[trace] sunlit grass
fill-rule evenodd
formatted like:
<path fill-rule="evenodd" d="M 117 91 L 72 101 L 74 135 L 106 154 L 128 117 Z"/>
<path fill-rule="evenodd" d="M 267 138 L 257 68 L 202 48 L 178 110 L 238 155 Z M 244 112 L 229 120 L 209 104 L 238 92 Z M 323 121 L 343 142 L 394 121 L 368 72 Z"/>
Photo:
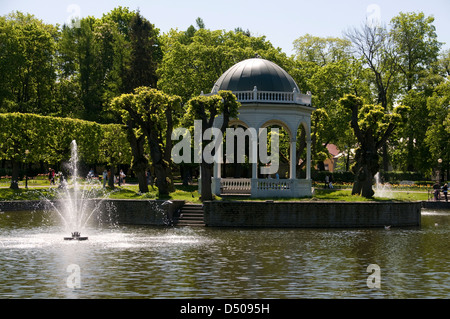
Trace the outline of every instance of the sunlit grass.
<path fill-rule="evenodd" d="M 236 200 L 247 201 L 269 200 L 280 201 L 339 201 L 350 202 L 373 201 L 424 201 L 428 199 L 428 192 L 406 191 L 394 191 L 387 197 L 376 197 L 369 199 L 356 195 L 352 195 L 350 189 L 326 189 L 316 188 L 313 196 L 305 198 L 254 198 L 238 196 L 234 197 L 216 197 L 215 200 L 230 201 Z M 138 185 L 134 185 L 128 184 L 116 187 L 112 190 L 108 188 L 104 189 L 100 185 L 94 186 L 95 191 L 91 192 L 91 196 L 107 197 L 113 199 L 145 200 L 164 199 L 181 200 L 194 203 L 201 203 L 200 196 L 196 185 L 190 185 L 186 186 L 178 185 L 175 186 L 175 191 L 166 196 L 160 196 L 157 188 L 149 186 L 149 193 L 140 194 Z M 40 200 L 43 198 L 52 199 L 58 196 L 57 187 L 53 186 L 31 188 L 26 189 L 24 187 L 14 190 L 6 187 L 0 188 L 0 201 L 23 200 Z"/>

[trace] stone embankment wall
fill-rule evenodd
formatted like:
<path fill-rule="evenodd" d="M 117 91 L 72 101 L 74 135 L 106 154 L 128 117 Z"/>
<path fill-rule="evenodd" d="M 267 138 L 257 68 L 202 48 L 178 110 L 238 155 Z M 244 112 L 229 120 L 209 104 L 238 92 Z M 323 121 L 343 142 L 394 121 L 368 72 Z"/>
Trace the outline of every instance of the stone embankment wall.
<path fill-rule="evenodd" d="M 383 227 L 389 225 L 393 227 L 421 226 L 421 207 L 426 207 L 424 202 L 283 202 L 259 201 L 243 202 L 215 201 L 204 203 L 204 219 L 206 226 L 215 227 L 271 227 L 320 228 Z M 172 220 L 185 203 L 184 201 L 144 200 L 115 200 L 109 199 L 101 202 L 100 215 L 95 218 L 101 222 L 111 222 L 119 224 L 162 226 L 170 225 Z M 45 201 L 14 201 L 10 202 L 0 202 L 0 211 L 6 212 L 10 211 L 51 209 L 51 204 Z M 51 203 L 58 206 L 58 201 Z"/>
<path fill-rule="evenodd" d="M 421 202 L 312 202 L 269 202 L 265 201 L 257 202 L 204 202 L 205 225 L 213 227 L 286 227 L 309 228 L 331 228 L 376 227 L 392 226 L 394 227 L 421 226 Z"/>

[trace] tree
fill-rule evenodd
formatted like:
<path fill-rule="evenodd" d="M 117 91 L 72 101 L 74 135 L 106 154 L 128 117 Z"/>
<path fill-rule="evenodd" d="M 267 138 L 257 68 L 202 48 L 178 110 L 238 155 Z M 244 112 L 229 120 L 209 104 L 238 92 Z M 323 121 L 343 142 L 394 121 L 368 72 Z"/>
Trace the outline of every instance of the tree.
<path fill-rule="evenodd" d="M 121 115 L 123 123 L 124 123 L 128 142 L 131 148 L 132 158 L 132 169 L 135 173 L 138 179 L 139 191 L 142 193 L 148 193 L 149 190 L 147 185 L 146 172 L 149 163 L 144 150 L 145 136 L 139 126 L 139 122 L 136 118 L 139 116 L 137 113 L 136 99 L 134 94 L 122 94 L 122 95 L 112 100 L 112 109 Z"/>
<path fill-rule="evenodd" d="M 143 145 L 143 139 L 145 135 L 156 176 L 156 184 L 159 190 L 159 195 L 162 196 L 169 194 L 172 185 L 170 156 L 172 147 L 171 138 L 174 114 L 181 111 L 181 99 L 177 96 L 171 96 L 152 88 L 146 87 L 139 87 L 131 94 L 124 94 L 114 99 L 111 104 L 112 109 L 120 115 L 124 124 L 127 126 L 127 134 L 133 154 L 133 167 L 138 177 L 141 192 L 148 192 L 145 176 L 146 162 Z"/>
<path fill-rule="evenodd" d="M 200 95 L 202 91 L 206 93 L 210 92 L 214 84 L 225 71 L 238 62 L 246 59 L 255 57 L 256 52 L 263 57 L 276 63 L 287 70 L 291 68 L 291 63 L 281 49 L 275 49 L 272 44 L 263 37 L 249 37 L 240 32 L 219 30 L 213 31 L 206 29 L 200 29 L 188 37 L 186 31 L 171 30 L 162 37 L 163 58 L 158 68 L 157 73 L 159 77 L 158 82 L 158 88 L 169 94 L 174 94 L 182 97 L 184 103 L 191 98 Z"/>
<path fill-rule="evenodd" d="M 161 50 L 157 40 L 159 31 L 149 21 L 142 17 L 138 10 L 130 22 L 129 29 L 129 35 L 131 47 L 131 55 L 129 63 L 129 66 L 126 77 L 127 88 L 126 92 L 131 92 L 136 88 L 143 86 L 146 86 L 156 88 L 157 84 L 157 78 L 156 71 L 158 63 L 161 58 Z"/>
<path fill-rule="evenodd" d="M 351 126 L 358 141 L 359 146 L 356 152 L 356 163 L 352 169 L 355 176 L 355 181 L 353 187 L 352 194 L 357 194 L 367 198 L 373 197 L 374 193 L 372 187 L 374 175 L 379 171 L 379 158 L 378 151 L 386 142 L 389 137 L 401 121 L 408 108 L 404 106 L 397 106 L 392 114 L 385 114 L 382 105 L 376 105 L 364 104 L 362 99 L 353 95 L 347 95 L 339 101 L 343 107 L 351 113 Z"/>
<path fill-rule="evenodd" d="M 447 179 L 450 175 L 449 171 L 450 169 L 450 131 L 449 127 L 450 119 L 450 83 L 448 80 L 437 86 L 432 96 L 427 99 L 427 107 L 429 112 L 430 124 L 427 129 L 425 140 L 430 150 L 431 164 L 432 167 L 436 167 L 439 158 L 443 161 L 440 169 L 447 170 Z M 444 178 L 444 174 L 440 175 Z"/>
<path fill-rule="evenodd" d="M 61 38 L 58 49 L 59 55 L 58 59 L 61 66 L 63 78 L 76 83 L 74 87 L 78 89 L 76 96 L 79 100 L 79 104 L 82 108 L 72 116 L 93 121 L 100 121 L 100 115 L 103 109 L 103 101 L 102 97 L 103 93 L 103 82 L 104 78 L 101 54 L 101 47 L 98 41 L 96 41 L 96 26 L 97 20 L 93 17 L 88 17 L 80 20 L 77 28 L 64 25 L 61 32 Z"/>
<path fill-rule="evenodd" d="M 200 119 L 202 123 L 202 129 L 201 136 L 203 137 L 205 131 L 213 127 L 214 122 L 217 116 L 222 115 L 223 119 L 222 126 L 219 128 L 223 135 L 228 125 L 230 118 L 237 118 L 237 111 L 240 105 L 235 96 L 229 91 L 219 91 L 218 95 L 206 96 L 200 96 L 190 99 L 187 104 L 187 115 L 191 120 Z M 213 163 L 208 163 L 202 155 L 200 167 L 201 173 L 201 186 L 202 192 L 201 197 L 202 201 L 213 200 L 211 185 L 211 182 Z M 206 145 L 204 144 L 201 146 L 202 154 Z"/>
<path fill-rule="evenodd" d="M 356 142 L 348 127 L 349 118 L 339 105 L 339 99 L 346 94 L 368 95 L 365 85 L 361 79 L 365 78 L 361 65 L 350 53 L 351 42 L 345 39 L 328 37 L 322 38 L 307 34 L 294 41 L 295 53 L 295 62 L 292 75 L 298 84 L 302 92 L 312 91 L 313 104 L 317 109 L 312 114 L 311 122 L 312 144 L 311 150 L 313 165 L 317 164 L 319 169 L 323 169 L 323 162 L 329 155 L 326 146 L 331 143 L 337 145 L 340 150 L 349 150 Z M 303 137 L 298 136 L 298 158 L 303 154 L 306 144 Z M 300 168 L 305 165 L 307 159 L 304 159 Z"/>
<path fill-rule="evenodd" d="M 80 159 L 89 163 L 95 163 L 107 161 L 112 162 L 106 158 L 111 156 L 106 152 L 122 152 L 121 158 L 125 163 L 129 163 L 129 149 L 124 141 L 126 137 L 119 125 L 101 125 L 97 123 L 73 119 L 18 113 L 2 113 L 0 119 L 0 158 L 11 161 L 12 171 L 11 188 L 17 189 L 18 185 L 20 165 L 24 163 L 25 158 L 27 163 L 40 161 L 53 164 L 60 162 L 70 157 L 70 145 L 73 139 L 77 141 Z"/>
<path fill-rule="evenodd" d="M 0 41 L 1 45 L 0 56 L 0 112 L 21 112 L 25 113 L 50 114 L 55 112 L 56 106 L 53 102 L 53 93 L 56 71 L 53 61 L 56 48 L 57 29 L 52 25 L 46 24 L 32 15 L 16 12 L 0 18 Z"/>
<path fill-rule="evenodd" d="M 416 13 L 401 13 L 391 20 L 391 29 L 389 34 L 393 41 L 398 57 L 398 70 L 402 73 L 403 77 L 404 88 L 407 92 L 414 88 L 422 74 L 422 71 L 430 67 L 437 60 L 442 43 L 438 42 L 437 38 L 436 29 L 433 24 L 434 20 L 434 16 L 425 17 L 424 12 Z"/>
<path fill-rule="evenodd" d="M 397 92 L 396 87 L 397 83 L 396 78 L 398 74 L 398 53 L 395 49 L 394 44 L 385 27 L 374 25 L 364 24 L 361 29 L 355 28 L 346 32 L 346 36 L 353 44 L 355 53 L 358 58 L 362 59 L 372 73 L 372 78 L 371 82 L 375 85 L 376 91 L 376 103 L 381 105 L 384 111 L 388 112 L 393 106 L 394 97 Z M 389 161 L 387 148 L 387 144 L 383 143 L 383 168 L 386 172 L 389 167 Z"/>
<path fill-rule="evenodd" d="M 438 42 L 437 37 L 433 23 L 435 18 L 431 16 L 426 17 L 423 12 L 418 13 L 401 13 L 391 20 L 391 29 L 389 35 L 392 39 L 398 56 L 398 69 L 401 75 L 399 79 L 405 99 L 412 103 L 407 104 L 412 108 L 403 135 L 407 146 L 401 150 L 406 154 L 406 162 L 405 169 L 409 171 L 417 171 L 420 167 L 420 145 L 413 141 L 423 141 L 427 126 L 419 124 L 428 118 L 426 110 L 426 92 L 418 91 L 420 83 L 424 77 L 427 77 L 432 66 L 436 64 L 442 43 Z M 423 95 L 424 97 L 413 102 L 411 99 L 419 95 Z"/>

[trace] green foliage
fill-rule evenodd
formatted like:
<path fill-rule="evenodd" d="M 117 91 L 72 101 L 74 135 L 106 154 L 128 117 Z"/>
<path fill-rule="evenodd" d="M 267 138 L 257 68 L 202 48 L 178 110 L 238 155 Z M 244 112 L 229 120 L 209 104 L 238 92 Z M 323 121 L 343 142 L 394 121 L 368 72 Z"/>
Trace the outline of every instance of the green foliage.
<path fill-rule="evenodd" d="M 0 41 L 1 45 L 0 56 L 0 112 L 23 112 L 43 114 L 51 114 L 55 111 L 52 96 L 52 89 L 56 79 L 53 60 L 56 52 L 56 46 L 57 30 L 55 26 L 43 23 L 32 15 L 15 12 L 0 18 Z"/>
<path fill-rule="evenodd" d="M 105 155 L 112 151 L 122 154 L 121 163 L 130 163 L 130 152 L 127 146 L 125 137 L 119 125 L 102 125 L 77 119 L 59 118 L 30 114 L 12 113 L 0 114 L 0 158 L 6 160 L 15 160 L 19 162 L 37 162 L 56 163 L 70 158 L 70 144 L 73 139 L 77 141 L 80 159 L 89 163 L 99 163 L 106 162 L 111 163 L 110 156 Z"/>
<path fill-rule="evenodd" d="M 432 165 L 436 167 L 437 160 L 439 159 L 443 160 L 443 169 L 448 170 L 450 164 L 448 160 L 450 157 L 450 99 L 450 83 L 448 80 L 438 86 L 432 96 L 427 99 L 427 106 L 431 122 L 427 129 L 425 141 L 429 146 L 430 154 Z"/>
<path fill-rule="evenodd" d="M 16 112 L 83 119 L 100 123 L 124 123 L 129 120 L 109 107 L 112 100 L 125 93 L 137 94 L 133 89 L 142 85 L 161 90 L 157 92 L 141 91 L 138 95 L 152 105 L 164 105 L 163 109 L 144 109 L 144 100 L 139 101 L 141 118 L 152 123 L 159 132 L 158 146 L 170 147 L 167 132 L 181 123 L 181 108 L 178 100 L 169 103 L 162 93 L 179 96 L 185 104 L 192 98 L 191 107 L 197 102 L 205 106 L 206 118 L 213 112 L 221 112 L 222 104 L 199 97 L 201 91 L 208 93 L 222 73 L 239 61 L 259 55 L 278 64 L 294 77 L 302 92 L 312 91 L 313 106 L 317 108 L 312 117 L 312 162 L 316 164 L 328 157 L 326 146 L 331 143 L 346 151 L 358 147 L 358 140 L 349 125 L 350 115 L 339 101 L 348 93 L 362 98 L 364 110 L 357 118 L 363 131 L 371 131 L 375 139 L 380 139 L 391 121 L 397 120 L 396 127 L 385 142 L 393 168 L 430 174 L 437 169 L 437 158 L 443 159 L 442 169 L 448 169 L 448 136 L 450 129 L 450 117 L 448 107 L 448 77 L 450 73 L 450 51 L 441 51 L 442 43 L 438 42 L 434 18 L 423 13 L 400 13 L 391 20 L 388 26 L 358 30 L 342 38 L 322 37 L 305 34 L 294 41 L 295 55 L 289 57 L 269 42 L 265 36 L 254 36 L 238 27 L 233 31 L 207 29 L 202 19 L 185 31 L 171 30 L 164 35 L 137 11 L 119 6 L 97 18 L 90 16 L 77 21 L 77 27 L 49 25 L 30 14 L 15 12 L 0 17 L 0 113 Z M 130 150 L 119 145 L 128 145 L 123 129 L 118 125 L 109 133 L 94 124 L 81 125 L 70 122 L 60 125 L 59 120 L 27 118 L 23 119 L 18 115 L 2 121 L 0 133 L 3 137 L 1 159 L 22 161 L 23 151 L 28 149 L 27 161 L 57 162 L 66 157 L 72 136 L 87 136 L 89 140 L 101 141 L 101 151 L 95 156 L 95 145 L 78 137 L 86 160 L 116 163 Z M 298 158 L 305 158 L 304 131 L 298 130 Z M 169 104 L 175 107 L 170 123 L 166 122 Z M 42 132 L 45 128 L 60 132 L 54 136 Z M 145 133 L 137 127 L 132 129 L 137 138 Z M 184 113 L 193 117 L 198 111 L 184 109 Z M 397 104 L 409 106 L 409 110 L 405 113 Z M 122 140 L 118 145 L 114 140 L 114 133 Z M 41 141 L 35 136 L 46 136 Z M 19 131 L 15 123 L 25 130 Z M 125 95 L 122 102 L 128 102 Z M 145 152 L 150 153 L 147 144 Z"/>
<path fill-rule="evenodd" d="M 172 30 L 162 36 L 163 59 L 157 71 L 159 76 L 158 87 L 165 92 L 181 96 L 184 102 L 193 97 L 199 96 L 202 91 L 206 93 L 210 92 L 217 79 L 229 68 L 236 63 L 248 58 L 252 58 L 257 54 L 276 63 L 285 68 L 290 69 L 287 57 L 279 49 L 275 49 L 264 37 L 249 37 L 240 32 L 218 30 L 214 31 L 202 28 L 191 34 L 193 30 L 189 30 L 189 37 L 185 31 Z"/>

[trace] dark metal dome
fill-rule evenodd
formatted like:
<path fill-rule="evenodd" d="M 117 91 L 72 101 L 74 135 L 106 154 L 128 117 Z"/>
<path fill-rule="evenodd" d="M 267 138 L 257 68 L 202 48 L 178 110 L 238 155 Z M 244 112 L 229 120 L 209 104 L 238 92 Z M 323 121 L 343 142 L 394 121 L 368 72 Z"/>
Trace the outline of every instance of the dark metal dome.
<path fill-rule="evenodd" d="M 243 91 L 252 91 L 256 85 L 258 91 L 290 92 L 291 94 L 295 90 L 300 93 L 299 88 L 292 77 L 283 69 L 273 62 L 260 58 L 252 58 L 239 62 L 226 71 L 217 81 L 213 87 L 212 92 L 217 92 L 221 90 L 229 90 L 234 92 Z"/>

